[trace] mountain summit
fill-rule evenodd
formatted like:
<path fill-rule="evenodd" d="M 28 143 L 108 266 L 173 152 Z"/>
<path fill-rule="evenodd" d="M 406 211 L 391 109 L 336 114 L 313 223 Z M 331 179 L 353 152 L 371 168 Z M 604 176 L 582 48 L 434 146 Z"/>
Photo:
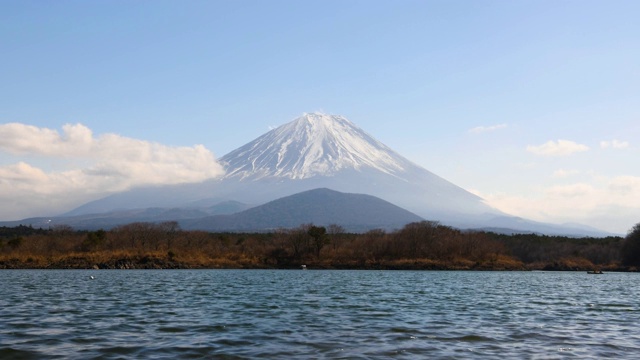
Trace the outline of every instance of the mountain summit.
<path fill-rule="evenodd" d="M 310 113 L 270 131 L 253 141 L 235 150 L 221 158 L 227 172 L 226 178 L 252 179 L 254 180 L 265 177 L 280 177 L 292 179 L 304 179 L 316 176 L 332 176 L 342 170 L 351 169 L 371 168 L 386 174 L 397 176 L 414 165 L 371 136 L 342 116 Z"/>

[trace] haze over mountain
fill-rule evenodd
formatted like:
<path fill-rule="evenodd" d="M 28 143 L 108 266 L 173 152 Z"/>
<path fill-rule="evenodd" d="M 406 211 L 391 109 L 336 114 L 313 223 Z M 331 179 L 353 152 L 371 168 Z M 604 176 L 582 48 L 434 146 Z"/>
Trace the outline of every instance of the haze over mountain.
<path fill-rule="evenodd" d="M 192 221 L 185 221 L 181 222 L 183 228 L 213 231 L 266 231 L 281 228 L 294 228 L 303 224 L 312 223 L 319 226 L 340 225 L 349 232 L 362 232 L 373 229 L 379 229 L 392 230 L 401 228 L 408 223 L 424 220 L 418 216 L 397 206 L 373 196 L 360 194 L 348 194 L 326 189 L 314 189 L 274 200 L 267 203 L 235 214 L 211 216 Z"/>
<path fill-rule="evenodd" d="M 374 229 L 396 230 L 409 223 L 425 220 L 415 214 L 376 197 L 362 194 L 348 194 L 326 189 L 314 189 L 271 201 L 265 204 L 249 208 L 246 204 L 229 201 L 210 206 L 191 208 L 150 208 L 114 211 L 105 213 L 45 218 L 31 218 L 18 221 L 0 222 L 0 226 L 15 226 L 28 224 L 38 228 L 55 227 L 61 225 L 68 225 L 75 229 L 86 230 L 109 229 L 134 222 L 152 222 L 177 221 L 183 229 L 192 230 L 247 232 L 262 232 L 282 228 L 292 228 L 311 223 L 322 226 L 340 225 L 349 232 L 363 232 Z"/>

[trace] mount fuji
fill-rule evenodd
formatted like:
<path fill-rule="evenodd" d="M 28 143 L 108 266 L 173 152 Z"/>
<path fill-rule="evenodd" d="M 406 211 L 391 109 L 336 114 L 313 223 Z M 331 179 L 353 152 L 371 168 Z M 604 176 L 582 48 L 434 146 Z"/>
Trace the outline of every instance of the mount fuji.
<path fill-rule="evenodd" d="M 480 198 L 413 163 L 374 138 L 342 116 L 310 113 L 273 130 L 220 158 L 226 169 L 226 174 L 222 181 L 223 187 L 237 188 L 226 194 L 237 200 L 247 202 L 254 200 L 265 201 L 274 196 L 280 197 L 307 190 L 322 187 L 344 192 L 369 194 L 390 202 L 429 219 L 435 219 L 445 222 L 467 221 L 491 214 L 495 216 L 501 213 L 488 206 Z M 254 187 L 254 191 L 249 191 L 248 187 Z"/>
<path fill-rule="evenodd" d="M 568 228 L 525 220 L 507 215 L 488 205 L 479 197 L 461 188 L 403 157 L 358 127 L 342 116 L 317 113 L 307 113 L 291 122 L 276 128 L 220 158 L 225 170 L 225 176 L 199 183 L 139 188 L 116 194 L 83 205 L 68 213 L 63 217 L 82 217 L 84 225 L 94 216 L 127 218 L 121 214 L 139 213 L 163 215 L 157 220 L 167 220 L 169 214 L 182 222 L 219 214 L 238 212 L 282 198 L 311 190 L 322 188 L 349 194 L 363 194 L 376 197 L 426 219 L 461 228 L 515 229 L 525 231 L 564 234 L 585 234 L 584 229 Z M 129 222 L 140 221 L 134 216 Z"/>
<path fill-rule="evenodd" d="M 79 215 L 145 208 L 193 208 L 205 204 L 210 206 L 225 201 L 236 201 L 247 204 L 258 205 L 286 196 L 317 188 L 326 188 L 347 193 L 358 193 L 372 195 L 406 209 L 424 218 L 454 225 L 478 223 L 483 219 L 503 214 L 484 203 L 482 199 L 413 163 L 374 138 L 342 116 L 313 113 L 309 113 L 270 131 L 219 159 L 226 171 L 223 177 L 206 181 L 202 183 L 140 188 L 116 194 L 86 204 L 64 215 Z"/>

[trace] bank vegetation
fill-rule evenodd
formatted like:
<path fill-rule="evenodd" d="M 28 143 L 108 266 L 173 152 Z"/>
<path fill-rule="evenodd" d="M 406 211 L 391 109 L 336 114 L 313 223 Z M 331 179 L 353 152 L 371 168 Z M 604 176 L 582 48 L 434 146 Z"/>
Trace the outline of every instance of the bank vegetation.
<path fill-rule="evenodd" d="M 134 223 L 117 227 L 107 231 L 78 231 L 66 226 L 59 226 L 49 229 L 35 229 L 28 226 L 0 227 L 0 268 L 105 269 L 214 268 L 232 268 L 295 269 L 305 265 L 310 269 L 412 269 L 435 270 L 574 270 L 635 271 L 640 265 L 640 226 L 636 225 L 627 237 L 577 238 L 528 234 L 505 235 L 489 232 L 463 231 L 431 222 L 410 223 L 397 231 L 374 230 L 359 234 L 347 233 L 341 226 L 333 225 L 327 227 L 305 224 L 293 229 L 282 229 L 264 233 L 213 233 L 201 231 L 182 231 L 176 222 L 150 223 Z"/>

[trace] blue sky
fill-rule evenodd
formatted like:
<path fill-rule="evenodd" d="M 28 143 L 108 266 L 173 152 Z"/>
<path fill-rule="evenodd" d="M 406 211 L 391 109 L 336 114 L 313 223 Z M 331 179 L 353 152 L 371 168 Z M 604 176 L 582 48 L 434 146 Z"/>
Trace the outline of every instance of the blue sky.
<path fill-rule="evenodd" d="M 105 194 L 142 184 L 200 180 L 220 173 L 215 159 L 275 127 L 308 112 L 319 111 L 344 116 L 404 156 L 443 177 L 485 198 L 490 204 L 515 215 L 548 222 L 580 222 L 623 234 L 640 220 L 640 30 L 639 1 L 370 1 L 24 1 L 0 1 L 0 200 L 8 206 L 0 210 L 0 219 L 13 219 L 71 208 Z"/>

